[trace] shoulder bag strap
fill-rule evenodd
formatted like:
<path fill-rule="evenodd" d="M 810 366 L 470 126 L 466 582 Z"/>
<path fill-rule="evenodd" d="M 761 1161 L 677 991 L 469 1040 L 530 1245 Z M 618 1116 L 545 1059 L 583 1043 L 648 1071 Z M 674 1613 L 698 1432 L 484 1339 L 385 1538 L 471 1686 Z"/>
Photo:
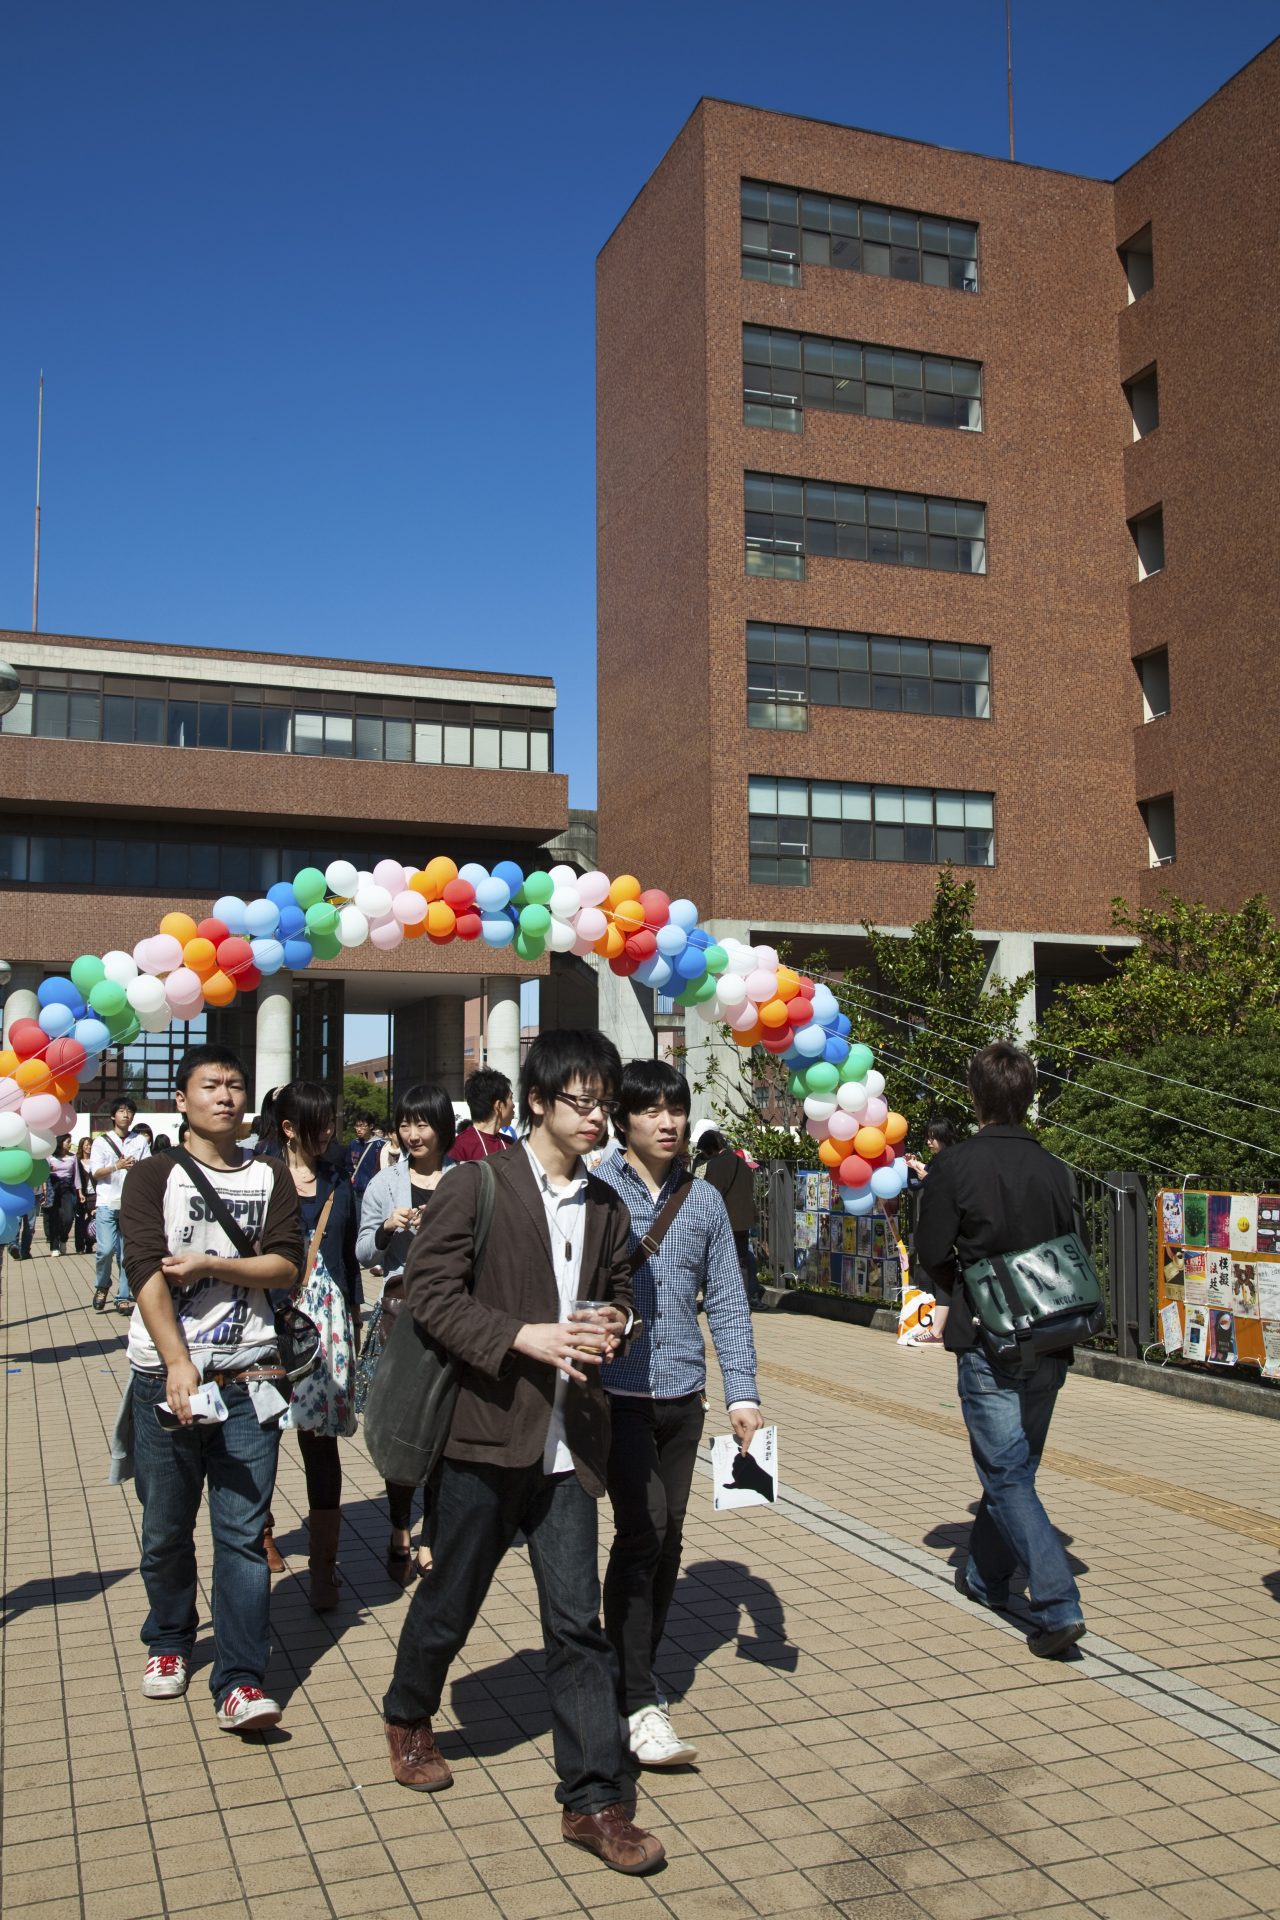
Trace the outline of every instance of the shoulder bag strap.
<path fill-rule="evenodd" d="M 686 1174 L 685 1178 L 669 1197 L 648 1232 L 642 1236 L 629 1260 L 629 1276 L 633 1278 L 640 1267 L 659 1250 L 663 1240 L 693 1187 L 693 1179 Z"/>
<path fill-rule="evenodd" d="M 254 1242 L 232 1215 L 201 1166 L 185 1148 L 170 1148 L 171 1157 L 181 1166 L 208 1204 L 213 1216 L 243 1258 L 257 1258 L 258 1250 Z M 292 1298 L 300 1296 L 302 1281 L 293 1289 Z M 306 1271 L 310 1271 L 311 1258 Z"/>
<path fill-rule="evenodd" d="M 331 1189 L 325 1201 L 313 1231 L 304 1270 L 302 1289 L 309 1282 L 315 1267 L 325 1232 L 327 1228 L 334 1201 L 335 1191 Z"/>

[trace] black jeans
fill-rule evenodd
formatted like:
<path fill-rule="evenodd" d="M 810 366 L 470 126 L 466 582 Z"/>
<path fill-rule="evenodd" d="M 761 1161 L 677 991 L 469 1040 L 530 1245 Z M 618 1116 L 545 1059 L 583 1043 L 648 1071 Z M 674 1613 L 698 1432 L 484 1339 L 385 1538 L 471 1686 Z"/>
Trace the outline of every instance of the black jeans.
<path fill-rule="evenodd" d="M 621 1677 L 620 1706 L 627 1715 L 656 1702 L 653 1668 L 679 1571 L 684 1523 L 705 1416 L 701 1392 L 675 1399 L 650 1399 L 610 1394 L 612 1437 L 607 1483 L 616 1526 L 604 1583 L 604 1627 L 617 1657 Z"/>
<path fill-rule="evenodd" d="M 599 1621 L 597 1504 L 572 1473 L 547 1477 L 539 1461 L 525 1469 L 496 1468 L 444 1460 L 433 1501 L 433 1568 L 418 1584 L 402 1628 L 392 1681 L 383 1703 L 387 1719 L 407 1723 L 436 1715 L 448 1670 L 479 1615 L 495 1570 L 518 1529 L 526 1534 L 539 1601 L 559 1801 L 573 1812 L 596 1812 L 627 1797 L 633 1775 L 625 1760 L 617 1707 L 615 1662 Z"/>

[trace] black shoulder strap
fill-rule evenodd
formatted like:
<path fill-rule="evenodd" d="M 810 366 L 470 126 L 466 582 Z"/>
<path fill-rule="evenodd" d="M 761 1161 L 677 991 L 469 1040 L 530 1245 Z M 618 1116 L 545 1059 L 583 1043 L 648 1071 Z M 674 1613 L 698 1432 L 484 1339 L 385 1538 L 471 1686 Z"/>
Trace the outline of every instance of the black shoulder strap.
<path fill-rule="evenodd" d="M 684 1178 L 671 1194 L 647 1233 L 641 1237 L 629 1260 L 629 1271 L 631 1278 L 645 1262 L 659 1251 L 662 1241 L 693 1187 L 693 1178 L 686 1172 Z"/>
<path fill-rule="evenodd" d="M 258 1249 L 255 1244 L 228 1209 L 201 1166 L 184 1147 L 170 1148 L 171 1157 L 179 1164 L 206 1201 L 214 1218 L 243 1258 L 256 1258 Z"/>

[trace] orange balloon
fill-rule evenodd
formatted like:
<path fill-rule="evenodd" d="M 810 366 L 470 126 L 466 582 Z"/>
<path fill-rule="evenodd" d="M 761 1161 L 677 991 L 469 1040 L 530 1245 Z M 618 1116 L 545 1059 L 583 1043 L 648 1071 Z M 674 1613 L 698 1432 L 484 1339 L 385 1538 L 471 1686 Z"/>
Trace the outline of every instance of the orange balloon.
<path fill-rule="evenodd" d="M 745 1050 L 749 1049 L 762 1041 L 764 1030 L 758 1019 L 752 1028 L 742 1031 L 734 1029 L 729 1030 L 730 1037 L 737 1046 Z"/>
<path fill-rule="evenodd" d="M 225 1007 L 230 1005 L 236 997 L 235 983 L 227 973 L 216 967 L 202 982 L 204 998 L 210 1004 L 217 1007 Z"/>
<path fill-rule="evenodd" d="M 446 885 L 458 877 L 458 868 L 456 863 L 447 856 L 436 856 L 428 862 L 425 871 L 425 877 L 428 884 L 427 899 L 432 900 L 440 898 Z"/>
<path fill-rule="evenodd" d="M 625 874 L 613 880 L 610 886 L 608 900 L 609 906 L 615 908 L 625 901 L 639 901 L 641 890 L 639 881 L 633 875 Z"/>
<path fill-rule="evenodd" d="M 834 1170 L 841 1162 L 844 1156 L 841 1151 L 841 1146 L 845 1144 L 832 1139 L 826 1139 L 819 1144 L 818 1153 L 822 1164 L 829 1169 Z"/>
<path fill-rule="evenodd" d="M 626 938 L 618 926 L 612 925 L 607 928 L 604 936 L 598 941 L 594 943 L 593 950 L 607 959 L 613 959 L 625 950 Z"/>
<path fill-rule="evenodd" d="M 6 1048 L 0 1051 L 0 1078 L 8 1077 L 14 1074 L 21 1058 L 13 1049 Z"/>
<path fill-rule="evenodd" d="M 776 997 L 761 1005 L 758 1018 L 765 1028 L 778 1029 L 788 1024 L 786 1002 L 780 997 Z"/>
<path fill-rule="evenodd" d="M 628 934 L 644 926 L 645 922 L 645 910 L 638 900 L 624 899 L 613 909 L 613 917 L 615 924 Z"/>
<path fill-rule="evenodd" d="M 799 975 L 787 967 L 781 966 L 777 969 L 778 997 L 785 1002 L 790 1002 L 799 991 Z"/>
<path fill-rule="evenodd" d="M 433 899 L 429 905 L 426 920 L 427 933 L 432 938 L 438 940 L 447 940 L 453 937 L 456 925 L 456 915 L 452 907 L 441 899 Z"/>
<path fill-rule="evenodd" d="M 403 923 L 403 934 L 405 939 L 416 939 L 424 936 L 427 931 L 427 922 L 425 918 L 415 923 Z"/>
<path fill-rule="evenodd" d="M 158 931 L 176 939 L 185 947 L 187 943 L 196 937 L 198 930 L 197 922 L 186 914 L 176 910 L 165 914 L 160 923 Z"/>
<path fill-rule="evenodd" d="M 211 940 L 197 936 L 188 940 L 183 951 L 183 964 L 205 982 L 217 969 L 216 948 Z"/>
<path fill-rule="evenodd" d="M 407 883 L 408 889 L 413 890 L 429 900 L 438 896 L 438 888 L 436 894 L 432 892 L 426 869 L 409 872 Z"/>
<path fill-rule="evenodd" d="M 895 1147 L 906 1138 L 908 1131 L 908 1121 L 902 1114 L 890 1110 L 882 1129 L 887 1145 Z"/>
<path fill-rule="evenodd" d="M 54 1076 L 51 1090 L 58 1099 L 64 1103 L 71 1103 L 78 1097 L 80 1082 L 76 1075 Z"/>
<path fill-rule="evenodd" d="M 52 1090 L 53 1076 L 49 1068 L 42 1059 L 32 1058 L 21 1062 L 11 1076 L 23 1090 L 27 1096 Z"/>
<path fill-rule="evenodd" d="M 886 1144 L 884 1133 L 878 1128 L 866 1126 L 860 1128 L 853 1141 L 853 1148 L 862 1159 L 875 1162 L 883 1152 Z"/>

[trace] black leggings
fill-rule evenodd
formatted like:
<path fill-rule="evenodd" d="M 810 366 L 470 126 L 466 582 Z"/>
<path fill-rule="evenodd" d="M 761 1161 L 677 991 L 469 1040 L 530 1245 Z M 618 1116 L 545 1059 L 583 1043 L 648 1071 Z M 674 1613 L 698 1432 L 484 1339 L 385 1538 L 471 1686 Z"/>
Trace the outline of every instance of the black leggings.
<path fill-rule="evenodd" d="M 410 1530 L 412 1523 L 412 1507 L 418 1488 L 386 1482 L 385 1485 L 391 1526 L 393 1530 Z M 427 1546 L 430 1542 L 432 1507 L 431 1484 L 422 1488 L 423 1512 L 420 1538 L 422 1545 Z"/>
<path fill-rule="evenodd" d="M 306 1482 L 308 1505 L 312 1511 L 333 1511 L 341 1507 L 342 1475 L 338 1438 L 301 1429 L 298 1435 Z"/>

